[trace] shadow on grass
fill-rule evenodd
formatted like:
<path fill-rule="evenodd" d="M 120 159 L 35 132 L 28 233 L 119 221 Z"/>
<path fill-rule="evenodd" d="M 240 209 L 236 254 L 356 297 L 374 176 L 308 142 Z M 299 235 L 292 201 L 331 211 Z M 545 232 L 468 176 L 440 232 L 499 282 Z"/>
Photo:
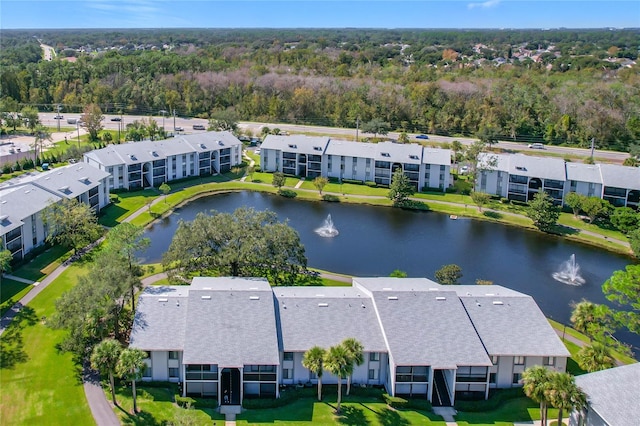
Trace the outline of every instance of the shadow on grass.
<path fill-rule="evenodd" d="M 483 214 L 484 216 L 492 219 L 499 220 L 503 218 L 503 216 L 501 213 L 494 211 L 486 210 L 488 211 L 484 211 Z"/>
<path fill-rule="evenodd" d="M 342 406 L 341 411 L 337 418 L 337 422 L 340 424 L 351 425 L 366 425 L 371 424 L 366 418 L 362 409 L 352 406 Z"/>
<path fill-rule="evenodd" d="M 135 415 L 129 412 L 118 406 L 119 410 L 127 416 L 125 417 L 120 417 L 122 424 L 133 425 L 158 426 L 164 426 L 169 424 L 165 421 L 160 422 L 152 415 L 154 414 L 144 411 L 140 411 Z"/>
<path fill-rule="evenodd" d="M 37 320 L 34 309 L 26 306 L 23 306 L 20 312 L 17 313 L 0 338 L 0 369 L 9 369 L 13 368 L 18 364 L 28 361 L 28 356 L 24 349 L 22 331 L 25 326 L 31 326 L 35 324 Z"/>
<path fill-rule="evenodd" d="M 552 232 L 559 235 L 563 236 L 579 234 L 577 233 L 581 232 L 577 229 L 571 227 L 558 224 L 553 227 Z"/>
<path fill-rule="evenodd" d="M 121 223 L 117 219 L 123 216 L 128 210 L 124 208 L 112 203 L 101 210 L 100 218 L 99 216 L 98 220 L 98 224 L 109 227 L 113 227 Z"/>
<path fill-rule="evenodd" d="M 386 426 L 407 426 L 411 423 L 406 419 L 402 418 L 398 412 L 388 408 L 384 408 L 384 409 L 377 413 L 377 418 L 381 425 Z"/>

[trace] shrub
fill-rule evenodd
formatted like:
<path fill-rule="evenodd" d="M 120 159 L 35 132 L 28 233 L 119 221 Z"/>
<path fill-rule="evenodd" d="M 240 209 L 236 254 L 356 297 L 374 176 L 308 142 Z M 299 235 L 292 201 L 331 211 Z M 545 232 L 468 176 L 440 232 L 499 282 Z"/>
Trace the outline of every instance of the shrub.
<path fill-rule="evenodd" d="M 183 408 L 189 408 L 194 405 L 196 401 L 193 398 L 189 397 L 182 397 L 177 394 L 176 394 L 174 398 L 177 405 Z"/>
<path fill-rule="evenodd" d="M 406 408 L 408 403 L 408 400 L 404 398 L 392 396 L 384 392 L 383 397 L 385 403 L 389 406 L 393 408 Z"/>
<path fill-rule="evenodd" d="M 255 166 L 255 167 L 254 171 L 259 173 L 259 172 L 263 171 L 262 170 L 260 166 Z"/>
<path fill-rule="evenodd" d="M 321 198 L 325 201 L 332 202 L 339 202 L 340 200 L 338 196 L 330 194 L 324 194 Z"/>
<path fill-rule="evenodd" d="M 295 191 L 288 189 L 279 189 L 278 192 L 278 194 L 284 197 L 289 198 L 294 198 L 298 195 L 297 194 Z"/>
<path fill-rule="evenodd" d="M 365 185 L 372 188 L 376 188 L 377 186 L 376 182 L 371 181 L 367 181 L 366 180 Z"/>
<path fill-rule="evenodd" d="M 254 398 L 244 397 L 242 404 L 243 408 L 252 409 L 256 409 L 279 408 L 289 404 L 301 398 L 315 398 L 317 394 L 317 389 L 314 387 L 306 387 L 301 389 L 293 388 L 286 388 L 281 390 L 280 394 L 280 398 Z"/>
<path fill-rule="evenodd" d="M 490 392 L 490 397 L 486 400 L 471 400 L 467 401 L 457 398 L 454 405 L 457 410 L 468 412 L 477 412 L 490 411 L 496 409 L 504 404 L 506 401 L 519 398 L 525 397 L 522 388 L 517 388 L 501 389 Z"/>
<path fill-rule="evenodd" d="M 432 411 L 432 405 L 428 400 L 420 398 L 410 398 L 412 399 L 408 399 L 408 401 L 406 405 L 406 408 L 416 410 L 428 411 Z"/>

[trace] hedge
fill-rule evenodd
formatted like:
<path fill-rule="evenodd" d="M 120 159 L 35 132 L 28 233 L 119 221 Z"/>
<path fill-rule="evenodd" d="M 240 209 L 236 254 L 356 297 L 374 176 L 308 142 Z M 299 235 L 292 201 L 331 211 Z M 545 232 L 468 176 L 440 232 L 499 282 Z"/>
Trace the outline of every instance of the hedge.
<path fill-rule="evenodd" d="M 496 390 L 491 392 L 488 400 L 470 400 L 468 401 L 457 399 L 454 405 L 456 410 L 467 412 L 477 412 L 490 411 L 498 408 L 509 400 L 525 397 L 522 388 L 513 388 Z"/>

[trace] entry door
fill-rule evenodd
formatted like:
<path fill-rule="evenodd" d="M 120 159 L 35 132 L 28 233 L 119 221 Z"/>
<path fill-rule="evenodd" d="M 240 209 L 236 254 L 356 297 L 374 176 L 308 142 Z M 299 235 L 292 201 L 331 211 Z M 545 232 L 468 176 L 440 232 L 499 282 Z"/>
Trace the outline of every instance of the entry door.
<path fill-rule="evenodd" d="M 221 402 L 224 405 L 241 405 L 240 371 L 236 368 L 226 368 L 222 370 L 221 381 L 221 393 L 222 397 Z"/>

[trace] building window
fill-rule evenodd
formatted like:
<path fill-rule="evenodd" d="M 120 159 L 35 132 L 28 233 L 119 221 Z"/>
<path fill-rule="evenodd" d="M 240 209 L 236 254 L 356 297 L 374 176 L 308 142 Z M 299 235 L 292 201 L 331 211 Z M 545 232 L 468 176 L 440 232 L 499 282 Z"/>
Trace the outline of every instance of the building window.
<path fill-rule="evenodd" d="M 292 369 L 283 369 L 283 379 L 292 379 L 293 377 L 292 373 Z"/>
<path fill-rule="evenodd" d="M 523 356 L 515 356 L 514 359 L 514 365 L 524 365 L 525 363 L 525 357 Z"/>
<path fill-rule="evenodd" d="M 371 352 L 369 355 L 369 360 L 372 361 L 379 361 L 380 359 L 380 353 L 378 352 Z"/>
<path fill-rule="evenodd" d="M 521 373 L 514 373 L 513 376 L 512 384 L 519 384 L 521 379 Z"/>
<path fill-rule="evenodd" d="M 368 372 L 368 380 L 377 380 L 377 370 L 375 369 L 369 369 Z"/>
<path fill-rule="evenodd" d="M 175 359 L 177 360 L 179 358 L 178 353 L 177 351 L 169 351 L 169 359 Z"/>
<path fill-rule="evenodd" d="M 553 357 L 543 357 L 543 365 L 548 366 L 554 366 L 555 364 L 555 358 Z"/>
<path fill-rule="evenodd" d="M 283 356 L 283 360 L 286 361 L 293 361 L 294 355 L 293 357 L 293 352 L 284 352 Z"/>
<path fill-rule="evenodd" d="M 495 384 L 496 382 L 497 373 L 490 373 L 489 379 L 489 383 Z"/>
<path fill-rule="evenodd" d="M 177 368 L 169 368 L 169 377 L 172 378 L 178 378 L 179 376 L 179 369 Z"/>
<path fill-rule="evenodd" d="M 145 366 L 143 369 L 143 373 L 142 377 L 145 378 L 151 378 L 152 376 L 152 367 L 149 365 L 145 365 Z"/>

